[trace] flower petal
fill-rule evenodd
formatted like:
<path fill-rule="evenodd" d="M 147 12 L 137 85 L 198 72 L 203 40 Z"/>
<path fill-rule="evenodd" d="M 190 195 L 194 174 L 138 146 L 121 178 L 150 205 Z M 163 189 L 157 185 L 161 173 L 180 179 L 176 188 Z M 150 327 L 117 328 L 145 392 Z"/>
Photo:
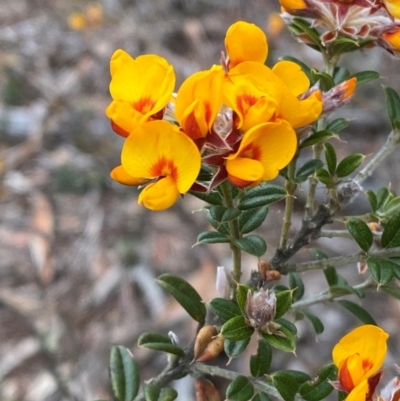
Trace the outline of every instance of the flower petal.
<path fill-rule="evenodd" d="M 127 173 L 122 165 L 119 165 L 112 170 L 110 174 L 111 178 L 121 184 L 131 186 L 137 186 L 143 183 L 144 179 L 145 178 L 139 177 L 133 177 L 131 176 Z"/>
<path fill-rule="evenodd" d="M 230 26 L 226 34 L 225 41 L 225 45 L 229 58 L 229 67 L 232 68 L 245 61 L 252 61 L 260 63 L 264 63 L 268 54 L 268 47 L 266 35 L 264 33 L 259 27 L 253 24 L 242 21 L 238 21 Z"/>
<path fill-rule="evenodd" d="M 238 157 L 232 160 L 226 160 L 226 169 L 228 173 L 228 179 L 235 185 L 239 187 L 244 187 L 249 185 L 255 182 L 260 182 L 264 175 L 264 169 L 260 161 L 247 158 Z"/>
<path fill-rule="evenodd" d="M 310 80 L 298 64 L 293 62 L 284 60 L 279 62 L 275 64 L 272 70 L 290 89 L 292 93 L 296 96 L 298 96 L 308 90 L 310 85 Z"/>
<path fill-rule="evenodd" d="M 346 399 L 346 401 L 363 401 L 367 400 L 367 395 L 369 391 L 368 380 L 364 380 L 350 392 Z"/>
<path fill-rule="evenodd" d="M 115 130 L 119 135 L 127 137 L 131 131 L 144 120 L 144 116 L 141 113 L 134 109 L 132 107 L 128 101 L 119 99 L 112 101 L 106 110 L 106 115 L 119 129 Z"/>
<path fill-rule="evenodd" d="M 121 158 L 122 164 L 127 173 L 133 177 L 156 178 L 167 176 L 171 176 L 175 182 L 180 194 L 187 192 L 195 181 L 200 170 L 201 162 L 201 157 L 198 148 L 190 138 L 179 130 L 176 126 L 165 121 L 159 120 L 144 123 L 133 131 L 125 141 L 122 150 Z"/>
<path fill-rule="evenodd" d="M 138 199 L 138 204 L 143 205 L 147 208 L 151 210 L 158 211 L 164 210 L 172 206 L 178 199 L 180 194 L 176 185 L 176 183 L 172 177 L 168 176 L 154 183 L 147 185 L 141 192 Z"/>
<path fill-rule="evenodd" d="M 400 19 L 400 5 L 398 0 L 383 0 L 383 2 L 387 9 L 390 14 L 394 17 L 398 19 Z"/>

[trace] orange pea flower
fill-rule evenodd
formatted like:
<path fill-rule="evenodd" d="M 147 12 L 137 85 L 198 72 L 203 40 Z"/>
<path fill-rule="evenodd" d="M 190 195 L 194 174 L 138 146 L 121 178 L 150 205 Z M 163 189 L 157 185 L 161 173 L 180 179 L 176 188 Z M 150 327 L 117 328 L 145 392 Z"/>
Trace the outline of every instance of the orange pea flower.
<path fill-rule="evenodd" d="M 307 4 L 303 1 L 305 0 L 279 0 L 280 3 L 282 7 L 286 10 L 290 12 L 292 12 L 295 10 L 299 10 L 307 8 Z"/>
<path fill-rule="evenodd" d="M 225 46 L 229 58 L 228 69 L 232 68 L 241 63 L 247 61 L 252 61 L 262 63 L 264 63 L 268 54 L 268 45 L 266 35 L 259 27 L 254 24 L 242 21 L 238 21 L 230 26 L 227 31 L 225 39 Z"/>
<path fill-rule="evenodd" d="M 382 39 L 389 44 L 390 48 L 395 51 L 400 53 L 400 27 L 395 27 L 397 28 L 388 31 L 382 34 Z"/>
<path fill-rule="evenodd" d="M 189 137 L 180 131 L 178 127 L 166 121 L 157 120 L 143 123 L 135 128 L 125 141 L 122 151 L 121 158 L 122 165 L 113 170 L 112 178 L 129 185 L 145 185 L 139 196 L 138 203 L 152 210 L 163 210 L 170 207 L 176 202 L 180 195 L 186 193 L 194 183 L 199 173 L 201 165 L 201 157 L 197 147 Z"/>
<path fill-rule="evenodd" d="M 383 0 L 383 2 L 389 14 L 398 19 L 400 19 L 400 4 L 398 0 Z"/>
<path fill-rule="evenodd" d="M 139 124 L 149 120 L 164 109 L 171 97 L 175 84 L 175 76 L 173 68 L 164 58 L 156 55 L 146 55 L 140 56 L 134 59 L 127 53 L 120 49 L 113 54 L 110 64 L 111 79 L 110 90 L 113 100 L 106 110 L 106 115 L 111 119 L 113 128 L 115 132 L 125 137 Z"/>
<path fill-rule="evenodd" d="M 194 140 L 205 138 L 208 134 L 222 105 L 222 89 L 223 73 L 221 67 L 215 65 L 210 70 L 196 72 L 185 80 L 178 91 L 175 103 L 175 117 L 179 122 L 184 133 Z"/>
<path fill-rule="evenodd" d="M 278 175 L 279 171 L 287 165 L 292 159 L 296 151 L 297 145 L 297 138 L 295 132 L 288 122 L 280 119 L 279 121 L 260 124 L 254 127 L 245 133 L 243 137 L 237 152 L 226 157 L 226 168 L 230 182 L 239 187 L 254 186 L 258 185 L 261 181 L 274 179 Z"/>
<path fill-rule="evenodd" d="M 372 386 L 370 382 L 374 375 L 376 375 L 383 363 L 386 355 L 387 349 L 386 341 L 389 336 L 387 333 L 378 327 L 371 325 L 364 325 L 355 329 L 343 337 L 335 347 L 332 352 L 333 361 L 338 368 L 338 376 L 342 389 L 349 393 L 347 401 L 362 401 L 366 400 L 367 395 L 375 391 L 376 383 Z"/>

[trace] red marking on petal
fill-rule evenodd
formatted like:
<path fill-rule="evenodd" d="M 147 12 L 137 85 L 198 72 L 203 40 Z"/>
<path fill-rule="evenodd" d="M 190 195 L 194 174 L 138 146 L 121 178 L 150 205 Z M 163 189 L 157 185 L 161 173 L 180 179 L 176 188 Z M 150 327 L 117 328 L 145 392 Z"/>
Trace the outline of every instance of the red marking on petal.
<path fill-rule="evenodd" d="M 250 107 L 256 103 L 258 99 L 256 96 L 249 94 L 245 94 L 247 93 L 237 96 L 236 101 L 237 106 L 241 114 L 245 113 L 248 109 Z"/>
<path fill-rule="evenodd" d="M 161 156 L 155 164 L 150 168 L 150 172 L 151 176 L 156 177 L 162 177 L 171 176 L 174 181 L 176 182 L 178 178 L 179 173 L 174 161 L 170 160 L 163 156 Z"/>
<path fill-rule="evenodd" d="M 364 372 L 370 370 L 373 366 L 374 365 L 373 361 L 367 359 L 363 359 L 362 362 L 362 364 Z"/>
<path fill-rule="evenodd" d="M 253 144 L 249 144 L 243 148 L 240 153 L 240 157 L 248 158 L 251 159 L 255 160 L 260 161 L 262 156 L 262 151 L 260 147 Z"/>
<path fill-rule="evenodd" d="M 194 140 L 198 139 L 203 138 L 200 128 L 194 115 L 194 113 L 191 113 L 186 119 L 186 120 L 183 127 L 182 128 L 185 134 L 189 136 L 190 138 Z"/>
<path fill-rule="evenodd" d="M 347 363 L 348 359 L 346 359 L 346 360 L 339 371 L 339 380 L 344 389 L 348 392 L 349 392 L 354 389 L 354 385 L 349 369 L 348 371 Z"/>
<path fill-rule="evenodd" d="M 114 132 L 121 136 L 126 138 L 127 137 L 129 136 L 129 133 L 120 127 L 113 121 L 111 119 L 111 126 Z"/>
<path fill-rule="evenodd" d="M 152 110 L 156 102 L 149 97 L 144 97 L 135 102 L 132 102 L 132 107 L 136 110 L 143 114 L 145 114 Z"/>

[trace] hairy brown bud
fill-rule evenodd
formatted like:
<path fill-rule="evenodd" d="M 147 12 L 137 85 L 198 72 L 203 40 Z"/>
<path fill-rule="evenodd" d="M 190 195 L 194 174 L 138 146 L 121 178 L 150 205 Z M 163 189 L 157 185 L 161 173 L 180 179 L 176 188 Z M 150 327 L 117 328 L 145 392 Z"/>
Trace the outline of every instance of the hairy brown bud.
<path fill-rule="evenodd" d="M 258 271 L 263 281 L 267 281 L 267 274 L 271 269 L 271 267 L 270 262 L 264 259 L 260 259 L 258 262 Z"/>
<path fill-rule="evenodd" d="M 266 280 L 264 281 L 277 281 L 281 279 L 281 273 L 279 271 L 275 270 L 270 270 L 272 271 L 267 272 Z"/>
<path fill-rule="evenodd" d="M 201 328 L 196 338 L 194 349 L 194 360 L 198 362 L 203 362 L 208 361 L 214 359 L 221 353 L 224 348 L 224 339 L 218 335 L 218 333 L 214 326 L 210 325 L 206 325 Z"/>
<path fill-rule="evenodd" d="M 263 330 L 266 325 L 274 319 L 276 311 L 276 298 L 275 293 L 268 290 L 262 290 L 262 289 L 254 293 L 249 290 L 247 296 L 245 311 L 247 316 L 248 324 L 253 327 L 257 329 Z"/>
<path fill-rule="evenodd" d="M 220 395 L 215 387 L 212 382 L 203 378 L 201 378 L 196 380 L 195 384 L 196 394 L 196 400 L 199 401 L 221 401 Z"/>

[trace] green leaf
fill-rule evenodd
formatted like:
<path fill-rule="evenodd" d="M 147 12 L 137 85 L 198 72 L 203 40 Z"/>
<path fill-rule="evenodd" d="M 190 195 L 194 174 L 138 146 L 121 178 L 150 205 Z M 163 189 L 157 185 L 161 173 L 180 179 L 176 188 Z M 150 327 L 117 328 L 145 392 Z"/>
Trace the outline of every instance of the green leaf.
<path fill-rule="evenodd" d="M 390 296 L 391 296 L 396 299 L 400 300 L 400 289 L 396 287 L 392 286 L 383 286 L 379 287 L 379 290 Z"/>
<path fill-rule="evenodd" d="M 391 282 L 393 278 L 393 262 L 388 261 L 384 259 L 379 258 L 370 256 L 366 260 L 368 267 L 370 273 L 373 279 L 380 285 L 385 285 Z"/>
<path fill-rule="evenodd" d="M 290 374 L 284 371 L 279 371 L 270 376 L 274 385 L 282 397 L 286 401 L 294 401 L 297 392 L 299 387 L 297 380 Z"/>
<path fill-rule="evenodd" d="M 333 80 L 334 78 L 335 85 L 337 85 L 349 79 L 350 73 L 346 68 L 337 66 L 334 69 Z"/>
<path fill-rule="evenodd" d="M 241 215 L 242 211 L 238 209 L 233 208 L 231 209 L 227 209 L 223 215 L 222 218 L 222 222 L 227 222 L 233 220 L 237 218 Z"/>
<path fill-rule="evenodd" d="M 307 138 L 300 144 L 299 149 L 302 149 L 309 146 L 322 142 L 324 142 L 329 139 L 336 136 L 332 131 L 328 130 L 321 130 L 323 131 L 319 131 L 315 132 Z"/>
<path fill-rule="evenodd" d="M 338 118 L 332 121 L 327 124 L 326 130 L 329 131 L 336 133 L 347 127 L 350 121 L 349 119 L 342 118 Z"/>
<path fill-rule="evenodd" d="M 297 169 L 294 182 L 295 181 L 300 183 L 306 181 L 310 175 L 314 174 L 316 170 L 323 167 L 323 162 L 320 160 L 316 159 L 312 159 L 303 164 L 302 166 Z"/>
<path fill-rule="evenodd" d="M 237 284 L 236 295 L 236 300 L 239 307 L 242 311 L 245 311 L 245 307 L 247 299 L 247 295 L 249 290 L 252 292 L 253 290 L 248 285 L 240 284 L 238 286 Z"/>
<path fill-rule="evenodd" d="M 197 238 L 197 244 L 204 244 L 223 243 L 229 243 L 230 241 L 229 237 L 226 235 L 218 232 L 212 231 L 207 231 L 200 233 Z"/>
<path fill-rule="evenodd" d="M 311 27 L 311 24 L 307 21 L 303 19 L 299 18 L 293 18 L 291 22 L 292 22 L 292 26 L 296 27 L 299 31 L 304 33 L 309 36 L 310 39 L 317 45 L 321 45 L 320 38 L 320 36 L 318 32 L 315 28 Z"/>
<path fill-rule="evenodd" d="M 206 315 L 206 308 L 200 296 L 197 292 L 191 285 L 181 278 L 170 274 L 164 274 L 158 277 L 157 282 L 171 295 L 176 299 L 192 318 L 200 323 L 203 323 Z"/>
<path fill-rule="evenodd" d="M 246 234 L 253 231 L 261 225 L 264 221 L 267 216 L 269 210 L 267 206 L 262 206 L 262 207 L 245 210 L 242 213 L 239 217 L 238 220 L 239 229 L 242 234 Z"/>
<path fill-rule="evenodd" d="M 260 185 L 247 191 L 243 196 L 239 204 L 239 210 L 245 210 L 267 205 L 284 199 L 287 195 L 287 191 L 282 187 L 277 185 L 271 184 L 264 185 Z"/>
<path fill-rule="evenodd" d="M 359 41 L 346 37 L 342 37 L 340 38 L 335 40 L 330 46 L 332 54 L 340 54 L 348 52 L 350 52 L 358 50 L 366 45 L 366 40 L 357 40 Z"/>
<path fill-rule="evenodd" d="M 207 203 L 213 205 L 222 205 L 222 199 L 220 195 L 217 191 L 213 191 L 207 194 L 207 193 L 200 192 L 196 191 L 189 191 L 190 194 Z"/>
<path fill-rule="evenodd" d="M 226 391 L 226 397 L 227 401 L 248 401 L 253 397 L 254 393 L 254 389 L 252 385 L 249 381 L 245 376 L 239 376 L 231 382 L 228 387 Z"/>
<path fill-rule="evenodd" d="M 293 300 L 293 290 L 289 290 L 285 291 L 282 291 L 276 294 L 276 310 L 275 319 L 282 317 L 290 308 L 292 304 Z"/>
<path fill-rule="evenodd" d="M 158 401 L 160 393 L 160 389 L 158 387 L 151 383 L 146 383 L 144 389 L 145 400 L 148 401 Z"/>
<path fill-rule="evenodd" d="M 250 254 L 255 256 L 260 257 L 265 254 L 267 249 L 267 245 L 264 239 L 259 236 L 255 235 L 249 235 L 240 239 L 234 240 L 234 244 L 242 250 Z"/>
<path fill-rule="evenodd" d="M 384 91 L 386 100 L 386 106 L 389 118 L 391 124 L 393 129 L 399 129 L 400 127 L 400 97 L 395 90 L 389 87 L 384 87 Z"/>
<path fill-rule="evenodd" d="M 382 234 L 381 243 L 383 248 L 391 248 L 400 246 L 400 212 L 396 212 L 389 220 L 386 225 Z"/>
<path fill-rule="evenodd" d="M 283 333 L 283 337 L 282 335 L 262 333 L 262 337 L 271 345 L 276 348 L 286 352 L 295 352 L 296 347 L 295 338 L 293 334 L 285 327 L 282 327 L 278 330 Z"/>
<path fill-rule="evenodd" d="M 390 195 L 390 191 L 386 188 L 381 188 L 377 191 L 376 195 L 377 199 L 377 209 L 379 209 L 383 208 L 386 202 L 389 201 Z"/>
<path fill-rule="evenodd" d="M 372 245 L 373 241 L 373 235 L 370 229 L 366 223 L 360 219 L 356 218 L 350 218 L 346 223 L 346 227 L 351 235 L 356 241 L 362 250 L 366 251 L 367 253 Z"/>
<path fill-rule="evenodd" d="M 281 317 L 282 318 L 276 318 L 274 321 L 285 328 L 286 329 L 292 334 L 295 335 L 297 334 L 297 327 L 293 323 L 286 319 Z"/>
<path fill-rule="evenodd" d="M 374 80 L 380 78 L 380 74 L 378 72 L 374 71 L 370 71 L 366 70 L 368 71 L 362 71 L 351 75 L 349 78 L 353 78 L 353 77 L 357 78 L 357 86 Z"/>
<path fill-rule="evenodd" d="M 317 334 L 321 334 L 324 330 L 324 326 L 322 322 L 318 317 L 304 309 L 299 309 L 302 314 L 309 320 L 313 327 L 316 333 Z"/>
<path fill-rule="evenodd" d="M 376 211 L 378 207 L 378 203 L 377 198 L 374 192 L 370 190 L 366 190 L 365 193 L 371 206 L 373 212 L 375 212 Z"/>
<path fill-rule="evenodd" d="M 336 379 L 337 372 L 337 368 L 333 364 L 329 364 L 320 369 L 317 376 L 309 381 L 300 386 L 299 393 L 304 400 L 309 401 L 319 401 L 327 397 L 333 390 L 333 386 L 328 382 Z"/>
<path fill-rule="evenodd" d="M 111 348 L 110 365 L 110 369 L 111 383 L 114 395 L 118 401 L 132 401 L 138 393 L 140 383 L 139 370 L 129 350 L 122 346 L 115 346 Z"/>
<path fill-rule="evenodd" d="M 244 340 L 237 341 L 225 340 L 224 344 L 224 348 L 225 352 L 229 358 L 234 358 L 240 355 L 247 347 L 250 341 L 251 337 L 249 337 Z"/>
<path fill-rule="evenodd" d="M 307 381 L 311 380 L 311 377 L 307 374 L 301 371 L 296 370 L 292 370 L 288 369 L 290 370 L 285 370 L 285 372 L 293 377 L 299 385 L 300 385 L 306 382 Z"/>
<path fill-rule="evenodd" d="M 142 334 L 138 339 L 138 346 L 149 349 L 166 352 L 172 354 L 182 357 L 185 355 L 183 349 L 171 343 L 170 337 L 161 334 L 155 333 L 147 333 Z"/>
<path fill-rule="evenodd" d="M 385 204 L 383 210 L 381 214 L 389 217 L 394 214 L 398 212 L 400 212 L 400 196 L 396 196 L 386 203 Z"/>
<path fill-rule="evenodd" d="M 207 213 L 207 219 L 212 226 L 219 232 L 227 237 L 229 237 L 230 233 L 229 226 L 226 222 L 225 224 L 220 221 L 222 218 L 223 213 L 225 212 L 226 208 L 222 206 L 213 206 L 209 207 L 206 207 Z M 218 220 L 214 218 L 214 217 L 219 209 L 221 212 L 221 216 Z M 218 208 L 218 209 L 214 209 L 214 208 Z"/>
<path fill-rule="evenodd" d="M 313 69 L 312 71 L 313 75 L 313 80 L 318 80 L 320 89 L 324 92 L 326 92 L 333 88 L 335 85 L 335 83 L 331 76 L 327 73 Z"/>
<path fill-rule="evenodd" d="M 325 157 L 328 168 L 329 173 L 332 175 L 335 173 L 337 164 L 337 159 L 335 150 L 331 144 L 327 143 L 324 144 L 325 153 Z"/>
<path fill-rule="evenodd" d="M 299 274 L 298 273 L 290 272 L 288 275 L 289 287 L 290 285 L 291 290 L 294 290 L 293 295 L 293 300 L 296 301 L 300 300 L 303 297 L 305 289 L 304 284 Z"/>
<path fill-rule="evenodd" d="M 255 395 L 252 400 L 253 401 L 271 401 L 270 397 L 265 393 L 258 393 L 260 394 Z"/>
<path fill-rule="evenodd" d="M 371 315 L 363 308 L 355 303 L 347 300 L 340 300 L 337 302 L 341 305 L 365 324 L 377 325 L 375 321 Z"/>
<path fill-rule="evenodd" d="M 259 338 L 258 345 L 257 354 L 250 356 L 250 370 L 253 377 L 260 377 L 267 373 L 270 367 L 272 359 L 272 350 L 270 345 L 264 338 Z"/>
<path fill-rule="evenodd" d="M 222 298 L 214 298 L 209 305 L 209 309 L 217 316 L 222 319 L 226 321 L 236 316 L 241 315 L 241 311 L 238 305 L 232 301 Z"/>
<path fill-rule="evenodd" d="M 354 153 L 344 158 L 338 165 L 336 171 L 336 175 L 340 178 L 346 177 L 352 173 L 360 166 L 363 161 L 365 157 L 365 156 L 359 153 Z"/>
<path fill-rule="evenodd" d="M 395 258 L 386 259 L 386 261 L 392 263 L 392 267 L 394 276 L 399 280 L 400 280 L 400 258 L 394 257 Z"/>
<path fill-rule="evenodd" d="M 164 388 L 162 388 L 160 392 L 159 401 L 171 401 L 175 400 L 178 396 L 178 394 L 176 390 L 172 388 L 166 387 Z"/>
<path fill-rule="evenodd" d="M 254 329 L 246 324 L 245 320 L 243 316 L 237 316 L 227 321 L 222 327 L 221 330 L 221 334 L 225 339 L 233 341 L 237 341 L 244 340 L 252 336 Z"/>
<path fill-rule="evenodd" d="M 209 206 L 208 211 L 212 219 L 220 223 L 221 221 L 222 223 L 222 218 L 224 214 L 227 210 L 227 208 L 221 205 L 214 205 L 210 207 Z"/>
<path fill-rule="evenodd" d="M 330 294 L 334 295 L 336 297 L 352 294 L 356 295 L 360 298 L 362 298 L 366 295 L 360 290 L 357 290 L 350 286 L 346 284 L 338 284 L 336 285 L 330 286 L 329 290 Z"/>
<path fill-rule="evenodd" d="M 321 169 L 316 170 L 316 176 L 319 181 L 326 185 L 331 185 L 332 183 L 332 178 L 328 171 L 325 169 L 321 168 Z"/>

